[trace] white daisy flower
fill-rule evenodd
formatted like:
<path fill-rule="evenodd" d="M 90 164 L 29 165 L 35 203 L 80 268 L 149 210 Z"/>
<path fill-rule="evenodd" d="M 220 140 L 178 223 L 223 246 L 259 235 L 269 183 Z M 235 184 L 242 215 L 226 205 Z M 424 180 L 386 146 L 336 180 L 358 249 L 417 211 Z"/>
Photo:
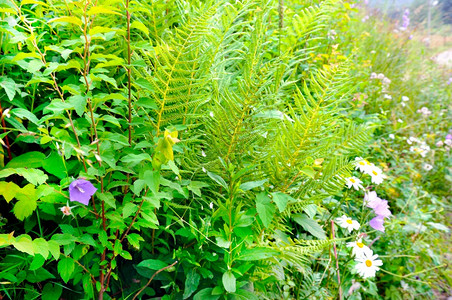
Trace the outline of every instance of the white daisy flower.
<path fill-rule="evenodd" d="M 352 185 L 355 190 L 364 189 L 362 185 L 362 181 L 356 177 L 352 176 L 345 179 L 346 181 L 347 188 L 351 189 Z"/>
<path fill-rule="evenodd" d="M 353 230 L 357 230 L 360 228 L 360 224 L 355 220 L 353 220 L 345 215 L 344 215 L 341 217 L 336 219 L 336 222 L 340 227 L 348 229 L 350 234 L 352 231 Z"/>
<path fill-rule="evenodd" d="M 405 102 L 410 100 L 409 99 L 407 96 L 406 96 L 402 96 L 401 100 Z"/>
<path fill-rule="evenodd" d="M 378 255 L 373 255 L 372 249 L 371 251 L 370 249 L 366 251 L 365 250 L 362 256 L 355 259 L 358 263 L 355 267 L 356 271 L 360 275 L 364 278 L 375 277 L 376 272 L 381 268 L 378 267 L 383 265 L 382 261 L 378 259 Z"/>
<path fill-rule="evenodd" d="M 356 157 L 355 160 L 355 166 L 356 166 L 355 170 L 358 169 L 359 169 L 360 172 L 367 173 L 367 172 L 372 165 L 373 167 L 373 164 L 364 159 L 360 157 Z"/>
<path fill-rule="evenodd" d="M 347 247 L 352 247 L 352 255 L 353 255 L 358 258 L 358 257 L 362 257 L 364 254 L 364 252 L 370 250 L 370 248 L 363 243 L 361 238 L 356 241 L 347 243 Z"/>
<path fill-rule="evenodd" d="M 385 94 L 384 97 L 386 99 L 392 99 L 392 96 L 387 94 Z"/>
<path fill-rule="evenodd" d="M 373 167 L 368 170 L 367 174 L 371 176 L 371 180 L 373 184 L 374 183 L 378 185 L 382 183 L 383 181 L 387 176 L 383 174 L 381 169 L 375 166 L 371 166 Z"/>

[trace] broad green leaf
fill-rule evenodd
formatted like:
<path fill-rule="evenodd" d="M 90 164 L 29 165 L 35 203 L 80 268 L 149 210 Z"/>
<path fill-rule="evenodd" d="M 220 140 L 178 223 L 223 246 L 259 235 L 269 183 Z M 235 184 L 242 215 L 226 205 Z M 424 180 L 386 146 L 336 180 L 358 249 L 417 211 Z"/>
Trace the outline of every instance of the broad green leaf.
<path fill-rule="evenodd" d="M 143 161 L 151 161 L 152 159 L 149 154 L 145 153 L 140 153 L 142 154 L 129 154 L 121 158 L 121 161 L 128 165 L 128 166 L 132 167 L 142 162 Z"/>
<path fill-rule="evenodd" d="M 42 267 L 45 262 L 45 258 L 41 255 L 40 254 L 36 254 L 33 259 L 31 264 L 30 265 L 29 270 L 32 271 L 36 270 L 41 267 Z"/>
<path fill-rule="evenodd" d="M 193 300 L 217 300 L 219 299 L 221 295 L 212 295 L 213 288 L 207 288 L 200 290 L 193 298 Z"/>
<path fill-rule="evenodd" d="M 292 216 L 295 222 L 302 226 L 304 230 L 305 230 L 314 236 L 320 239 L 326 239 L 325 231 L 323 229 L 316 221 L 303 214 L 297 214 Z"/>
<path fill-rule="evenodd" d="M 27 272 L 26 276 L 26 280 L 31 283 L 34 283 L 43 282 L 49 279 L 54 279 L 55 277 L 54 275 L 45 269 L 41 267 L 36 270 L 31 272 Z"/>
<path fill-rule="evenodd" d="M 31 240 L 30 236 L 24 234 L 17 237 L 13 243 L 13 246 L 18 250 L 22 252 L 24 252 L 30 255 L 34 255 L 32 240 Z"/>
<path fill-rule="evenodd" d="M 44 108 L 44 113 L 51 112 L 52 112 L 55 114 L 60 114 L 67 110 L 74 109 L 74 105 L 70 103 L 66 102 L 62 102 L 61 99 L 55 99 L 48 105 Z"/>
<path fill-rule="evenodd" d="M 0 195 L 2 195 L 4 197 L 7 202 L 9 202 L 15 197 L 17 192 L 21 190 L 21 189 L 19 186 L 12 182 L 6 182 L 2 181 L 1 183 L 0 181 Z"/>
<path fill-rule="evenodd" d="M 150 83 L 146 80 L 142 78 L 140 78 L 136 80 L 135 79 L 133 83 L 137 85 L 142 88 L 152 92 L 153 91 L 155 90 L 152 84 Z"/>
<path fill-rule="evenodd" d="M 313 168 L 309 166 L 305 166 L 299 171 L 302 173 L 313 179 L 315 178 L 315 172 Z"/>
<path fill-rule="evenodd" d="M 128 251 L 124 250 L 123 249 L 120 253 L 120 256 L 124 258 L 124 259 L 131 260 L 132 260 L 132 256 L 131 255 Z"/>
<path fill-rule="evenodd" d="M 103 74 L 98 74 L 95 76 L 111 84 L 116 88 L 117 88 L 117 83 L 115 79 L 111 77 L 109 77 Z"/>
<path fill-rule="evenodd" d="M 223 238 L 224 237 L 217 236 L 216 238 L 216 242 L 217 246 L 221 247 L 222 248 L 229 248 L 231 244 L 231 242 Z"/>
<path fill-rule="evenodd" d="M 87 13 L 87 15 L 92 16 L 90 15 L 105 14 L 111 14 L 122 15 L 116 11 L 117 9 L 113 7 L 109 6 L 105 6 L 99 5 L 97 6 L 95 6 L 91 7 Z"/>
<path fill-rule="evenodd" d="M 139 242 L 144 240 L 139 234 L 133 233 L 127 235 L 127 239 L 131 246 L 132 245 L 136 250 L 140 249 L 140 245 Z"/>
<path fill-rule="evenodd" d="M 209 171 L 207 171 L 207 174 L 210 178 L 223 187 L 227 190 L 228 190 L 228 188 L 227 184 L 224 180 L 223 178 L 216 174 Z"/>
<path fill-rule="evenodd" d="M 51 283 L 47 283 L 44 287 L 42 291 L 41 298 L 43 300 L 59 300 L 62 293 L 62 287 L 59 285 L 55 284 L 55 285 Z"/>
<path fill-rule="evenodd" d="M 273 202 L 277 205 L 279 211 L 282 212 L 284 211 L 287 205 L 287 204 L 291 198 L 290 196 L 285 194 L 281 192 L 275 192 L 271 194 L 273 198 Z"/>
<path fill-rule="evenodd" d="M 34 253 L 38 253 L 42 255 L 45 258 L 47 258 L 49 254 L 49 248 L 48 243 L 45 239 L 41 238 L 36 238 L 38 239 L 33 240 L 33 249 Z"/>
<path fill-rule="evenodd" d="M 123 208 L 123 218 L 125 219 L 127 218 L 137 211 L 137 205 L 133 204 L 135 203 L 127 202 Z"/>
<path fill-rule="evenodd" d="M 21 6 L 27 4 L 35 4 L 40 5 L 47 6 L 49 5 L 41 1 L 33 0 L 22 0 L 20 3 Z"/>
<path fill-rule="evenodd" d="M 276 207 L 275 206 L 271 201 L 267 194 L 263 192 L 264 193 L 259 193 L 256 197 L 256 206 L 259 218 L 260 218 L 265 227 L 268 227 L 270 224 L 276 211 Z"/>
<path fill-rule="evenodd" d="M 49 251 L 55 259 L 56 260 L 58 260 L 60 255 L 60 248 L 59 244 L 55 241 L 54 240 L 50 240 L 49 242 L 48 240 L 48 245 Z"/>
<path fill-rule="evenodd" d="M 167 266 L 168 266 L 168 264 L 160 260 L 150 259 L 146 259 L 148 260 L 144 260 L 137 265 L 137 267 L 147 268 L 148 269 L 155 270 L 159 270 Z"/>
<path fill-rule="evenodd" d="M 160 174 L 158 171 L 154 171 L 148 170 L 144 172 L 143 179 L 147 185 L 154 195 L 158 193 L 159 188 L 160 184 Z"/>
<path fill-rule="evenodd" d="M 19 220 L 23 221 L 27 217 L 31 215 L 37 207 L 37 202 L 36 189 L 32 184 L 28 184 L 16 193 L 15 197 L 19 200 L 15 205 L 13 209 L 14 214 Z"/>
<path fill-rule="evenodd" d="M 34 185 L 40 185 L 44 183 L 48 178 L 48 176 L 42 171 L 38 169 L 13 168 L 6 168 L 2 170 L 0 170 L 0 178 L 7 177 L 13 174 L 16 174 L 22 176 L 28 181 Z"/>
<path fill-rule="evenodd" d="M 63 162 L 63 158 L 57 152 L 53 151 L 50 155 L 50 156 L 44 159 L 42 163 L 42 167 L 43 167 L 45 171 L 59 178 L 60 179 L 62 179 L 66 177 L 66 170 L 65 165 Z"/>
<path fill-rule="evenodd" d="M 200 275 L 196 272 L 196 269 L 192 269 L 188 272 L 187 277 L 185 282 L 185 286 L 183 295 L 183 299 L 187 299 L 188 298 L 195 292 L 198 287 L 200 279 Z"/>
<path fill-rule="evenodd" d="M 37 117 L 34 114 L 27 110 L 20 108 L 15 108 L 11 110 L 11 113 L 20 119 L 25 119 L 30 121 L 36 125 L 39 125 L 39 121 Z"/>
<path fill-rule="evenodd" d="M 47 135 L 45 136 L 43 136 L 40 141 L 40 144 L 43 145 L 48 143 L 52 141 L 53 140 L 52 137 L 51 137 Z"/>
<path fill-rule="evenodd" d="M 230 293 L 235 293 L 236 291 L 236 279 L 234 275 L 230 269 L 223 274 L 222 279 L 223 285 L 226 291 Z"/>
<path fill-rule="evenodd" d="M 147 35 L 149 35 L 149 29 L 142 23 L 138 21 L 133 21 L 130 26 L 130 28 L 134 28 L 138 29 Z"/>
<path fill-rule="evenodd" d="M 23 154 L 12 159 L 5 167 L 8 168 L 37 168 L 41 167 L 44 159 L 45 159 L 45 155 L 41 152 L 35 151 L 30 151 L 32 152 L 27 152 Z"/>
<path fill-rule="evenodd" d="M 260 247 L 254 247 L 256 248 L 246 249 L 242 251 L 237 259 L 240 260 L 248 261 L 252 261 L 266 259 L 272 257 L 277 256 L 281 253 L 278 251 L 270 248 Z"/>
<path fill-rule="evenodd" d="M 75 266 L 74 262 L 71 258 L 65 257 L 58 262 L 57 270 L 64 282 L 67 283 L 71 278 L 75 268 Z"/>
<path fill-rule="evenodd" d="M 87 102 L 87 100 L 85 96 L 79 95 L 75 95 L 70 97 L 67 99 L 68 108 L 70 106 L 74 108 L 77 115 L 81 117 L 83 114 L 84 113 Z"/>
<path fill-rule="evenodd" d="M 48 23 L 56 22 L 65 23 L 69 23 L 79 26 L 83 25 L 82 24 L 82 20 L 79 18 L 72 16 L 63 16 L 65 17 L 60 17 L 49 20 Z"/>
<path fill-rule="evenodd" d="M 3 87 L 7 95 L 9 100 L 11 101 L 13 100 L 16 93 L 16 84 L 14 80 L 8 77 L 2 76 L 0 76 L 0 87 Z"/>
<path fill-rule="evenodd" d="M 265 180 L 253 181 L 244 183 L 239 186 L 240 189 L 244 191 L 247 191 L 257 187 L 259 187 L 261 186 L 269 180 L 267 179 L 263 179 Z"/>
<path fill-rule="evenodd" d="M 98 198 L 102 201 L 103 201 L 110 207 L 114 209 L 116 209 L 116 202 L 113 195 L 109 192 L 106 192 L 102 193 L 98 193 L 96 194 Z"/>

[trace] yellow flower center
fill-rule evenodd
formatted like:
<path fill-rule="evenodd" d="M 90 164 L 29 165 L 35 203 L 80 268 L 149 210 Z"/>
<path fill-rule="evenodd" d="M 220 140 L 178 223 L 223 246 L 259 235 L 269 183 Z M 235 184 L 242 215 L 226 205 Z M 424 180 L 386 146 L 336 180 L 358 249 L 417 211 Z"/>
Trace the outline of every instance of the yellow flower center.
<path fill-rule="evenodd" d="M 375 171 L 372 171 L 372 173 L 376 176 L 379 174 Z"/>
<path fill-rule="evenodd" d="M 357 182 L 352 178 L 350 178 L 350 181 L 353 183 Z"/>
<path fill-rule="evenodd" d="M 364 244 L 360 242 L 358 242 L 356 243 L 359 248 L 363 248 L 364 246 Z"/>
<path fill-rule="evenodd" d="M 352 224 L 352 220 L 348 220 L 350 219 L 346 220 L 346 221 L 348 224 Z"/>
<path fill-rule="evenodd" d="M 372 261 L 368 260 L 366 260 L 365 263 L 367 267 L 371 267 L 372 265 Z"/>
<path fill-rule="evenodd" d="M 359 164 L 364 166 L 365 164 L 365 162 L 361 161 L 360 160 Z"/>

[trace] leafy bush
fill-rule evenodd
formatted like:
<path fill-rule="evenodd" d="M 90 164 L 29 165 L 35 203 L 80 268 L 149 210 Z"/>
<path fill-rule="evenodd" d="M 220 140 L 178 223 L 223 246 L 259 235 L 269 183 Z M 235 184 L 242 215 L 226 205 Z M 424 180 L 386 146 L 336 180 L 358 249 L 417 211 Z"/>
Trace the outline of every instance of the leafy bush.
<path fill-rule="evenodd" d="M 149 298 L 158 296 L 166 299 L 275 298 L 381 297 L 376 288 L 384 289 L 387 297 L 428 292 L 428 286 L 416 281 L 416 293 L 400 289 L 400 278 L 415 281 L 411 275 L 431 276 L 442 264 L 439 252 L 424 250 L 429 243 L 441 246 L 441 231 L 449 232 L 441 217 L 431 214 L 447 205 L 438 197 L 447 197 L 448 149 L 436 154 L 438 170 L 433 181 L 421 181 L 419 176 L 410 177 L 396 166 L 422 162 L 409 153 L 399 136 L 419 131 L 421 127 L 401 127 L 393 118 L 416 119 L 421 115 L 401 110 L 395 115 L 388 113 L 395 103 L 382 97 L 382 90 L 390 87 L 394 101 L 412 86 L 422 91 L 416 80 L 402 82 L 406 65 L 402 54 L 385 61 L 384 46 L 397 51 L 404 48 L 389 36 L 381 41 L 370 63 L 367 49 L 376 46 L 375 38 L 360 38 L 369 25 L 354 21 L 357 10 L 345 2 L 330 0 L 301 4 L 279 1 L 97 1 L 9 1 L 0 2 L 1 65 L 0 86 L 2 140 L 0 193 L 6 202 L 0 225 L 5 233 L 0 235 L 2 293 L 11 299 Z M 361 280 L 343 241 L 365 243 L 387 259 L 377 281 L 367 278 Z M 388 198 L 395 217 L 386 222 L 386 234 L 377 234 L 365 226 L 368 220 L 377 218 L 362 200 L 365 188 Z M 339 228 L 349 226 L 336 219 L 344 214 L 360 221 L 362 234 Z M 381 72 L 393 80 L 382 86 L 380 81 L 367 79 L 372 71 Z M 364 176 L 357 170 L 362 159 L 371 155 L 378 166 L 369 163 Z M 420 213 L 416 206 L 426 205 L 422 190 L 430 192 L 434 203 Z M 437 119 L 428 124 L 434 131 L 449 128 Z M 379 166 L 392 177 L 377 188 L 384 176 Z M 387 134 L 398 134 L 393 144 L 388 144 Z M 423 229 L 415 227 L 421 220 L 427 222 Z M 343 33 L 340 29 L 353 28 L 357 32 Z M 408 257 L 423 258 L 415 265 Z M 428 102 L 428 91 L 423 91 L 424 102 Z M 430 225 L 431 235 L 424 233 Z"/>

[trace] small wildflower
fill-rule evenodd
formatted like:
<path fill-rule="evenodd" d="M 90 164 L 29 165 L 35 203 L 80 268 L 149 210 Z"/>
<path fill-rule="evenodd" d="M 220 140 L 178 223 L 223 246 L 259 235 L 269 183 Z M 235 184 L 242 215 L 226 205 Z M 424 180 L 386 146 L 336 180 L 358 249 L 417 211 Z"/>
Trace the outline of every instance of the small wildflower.
<path fill-rule="evenodd" d="M 370 169 L 369 168 L 373 166 L 373 164 L 364 159 L 360 157 L 356 157 L 355 160 L 355 169 L 359 169 L 360 172 L 368 173 L 366 172 Z"/>
<path fill-rule="evenodd" d="M 442 142 L 441 140 L 437 142 L 436 145 L 438 147 L 442 147 L 444 145 L 443 140 Z"/>
<path fill-rule="evenodd" d="M 341 217 L 336 219 L 337 224 L 341 227 L 344 228 L 348 229 L 349 233 L 351 233 L 353 229 L 354 230 L 358 230 L 360 228 L 360 224 L 355 220 L 353 220 L 345 215 L 344 215 Z"/>
<path fill-rule="evenodd" d="M 423 166 L 423 169 L 427 171 L 429 171 L 433 169 L 433 166 L 429 164 L 425 163 Z"/>
<path fill-rule="evenodd" d="M 401 100 L 405 102 L 409 101 L 409 98 L 406 96 L 402 96 Z"/>
<path fill-rule="evenodd" d="M 214 118 L 214 113 L 212 111 L 209 113 L 210 117 Z"/>
<path fill-rule="evenodd" d="M 389 134 L 389 138 L 391 139 L 395 139 L 395 135 L 393 134 Z"/>
<path fill-rule="evenodd" d="M 371 179 L 372 183 L 379 184 L 381 184 L 383 181 L 387 176 L 383 174 L 381 169 L 375 166 L 373 166 L 367 170 L 366 173 L 371 176 Z"/>
<path fill-rule="evenodd" d="M 209 208 L 212 209 L 213 209 L 213 203 L 212 201 L 209 205 Z"/>
<path fill-rule="evenodd" d="M 7 118 L 10 118 L 11 117 L 10 112 L 11 108 L 9 108 L 3 111 L 3 115 Z"/>
<path fill-rule="evenodd" d="M 369 247 L 362 243 L 362 239 L 361 238 L 356 241 L 347 243 L 347 247 L 352 247 L 352 255 L 354 255 L 356 257 L 360 257 L 364 255 L 364 252 L 370 250 Z"/>
<path fill-rule="evenodd" d="M 443 142 L 448 146 L 452 146 L 452 140 L 451 139 L 447 139 Z"/>
<path fill-rule="evenodd" d="M 422 114 L 422 115 L 426 117 L 432 114 L 432 112 L 426 107 L 422 107 L 421 109 L 417 110 L 417 112 Z"/>
<path fill-rule="evenodd" d="M 372 251 L 373 250 L 368 249 L 370 250 L 364 252 L 362 256 L 355 259 L 358 263 L 355 267 L 356 270 L 358 274 L 364 278 L 375 277 L 376 271 L 380 270 L 378 269 L 380 268 L 378 267 L 383 265 L 382 261 L 378 259 L 378 255 L 374 255 Z"/>
<path fill-rule="evenodd" d="M 70 201 L 75 201 L 81 203 L 87 206 L 91 197 L 97 190 L 90 182 L 84 179 L 77 179 L 71 183 L 69 187 Z"/>
<path fill-rule="evenodd" d="M 349 189 L 353 186 L 353 187 L 355 190 L 364 189 L 362 185 L 362 181 L 356 177 L 353 176 L 351 177 L 346 178 L 346 184 Z"/>
<path fill-rule="evenodd" d="M 60 208 L 60 209 L 64 216 L 65 215 L 67 216 L 72 215 L 72 210 L 75 206 L 70 207 L 68 203 L 67 204 L 67 205 Z"/>
<path fill-rule="evenodd" d="M 202 157 L 206 157 L 206 155 L 204 151 L 202 149 L 201 153 Z"/>
<path fill-rule="evenodd" d="M 392 99 L 392 96 L 387 94 L 385 94 L 384 97 L 386 99 Z"/>
<path fill-rule="evenodd" d="M 385 78 L 385 75 L 381 73 L 380 72 L 377 76 L 377 78 L 381 80 Z"/>
<path fill-rule="evenodd" d="M 377 77 L 377 73 L 373 72 L 372 72 L 370 76 L 370 79 L 376 79 Z"/>
<path fill-rule="evenodd" d="M 382 216 L 376 216 L 371 220 L 369 221 L 369 225 L 374 229 L 383 232 L 385 232 L 385 229 L 383 225 L 384 221 L 384 217 Z"/>

